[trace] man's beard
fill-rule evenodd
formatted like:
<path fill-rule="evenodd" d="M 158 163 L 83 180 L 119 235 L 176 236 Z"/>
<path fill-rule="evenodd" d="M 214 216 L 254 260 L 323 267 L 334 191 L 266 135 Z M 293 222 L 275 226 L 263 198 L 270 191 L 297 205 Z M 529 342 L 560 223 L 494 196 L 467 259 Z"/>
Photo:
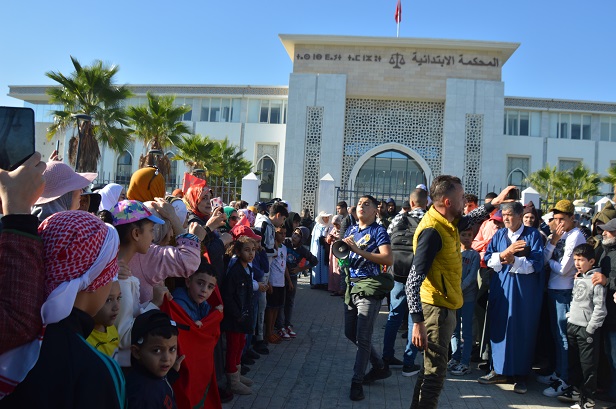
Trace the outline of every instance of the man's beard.
<path fill-rule="evenodd" d="M 607 248 L 611 248 L 616 247 L 616 237 L 612 237 L 608 238 L 604 238 L 602 241 L 602 245 Z"/>

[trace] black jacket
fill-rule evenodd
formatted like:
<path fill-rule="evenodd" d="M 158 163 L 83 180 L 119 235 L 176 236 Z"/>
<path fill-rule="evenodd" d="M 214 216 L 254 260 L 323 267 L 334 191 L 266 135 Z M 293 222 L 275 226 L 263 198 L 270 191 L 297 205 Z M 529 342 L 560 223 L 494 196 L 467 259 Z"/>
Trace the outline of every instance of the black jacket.
<path fill-rule="evenodd" d="M 252 276 L 252 270 L 250 266 L 248 267 L 251 273 L 248 275 L 244 268 L 238 260 L 229 270 L 223 280 L 221 291 L 224 307 L 224 317 L 220 327 L 224 331 L 228 331 L 248 334 L 253 332 L 255 324 L 253 321 L 253 299 Z"/>
<path fill-rule="evenodd" d="M 612 246 L 610 247 L 603 247 L 603 253 L 600 258 L 599 265 L 602 273 L 608 277 L 606 300 L 607 310 L 608 314 L 604 321 L 603 327 L 610 331 L 616 331 L 616 304 L 613 300 L 614 293 L 616 292 L 616 246 Z"/>
<path fill-rule="evenodd" d="M 17 387 L 13 393 L 0 401 L 0 408 L 56 408 L 60 409 L 95 408 L 125 408 L 125 381 L 119 366 L 110 358 L 94 350 L 85 340 L 94 328 L 94 321 L 88 314 L 74 307 L 70 315 L 56 324 L 50 324 L 46 328 L 38 361 L 23 381 Z"/>
<path fill-rule="evenodd" d="M 155 377 L 133 359 L 131 361 L 132 365 L 132 369 L 126 378 L 128 409 L 148 409 L 152 408 L 169 409 L 177 409 L 173 391 L 171 385 L 178 378 L 178 374 L 175 370 L 171 369 L 165 378 Z"/>

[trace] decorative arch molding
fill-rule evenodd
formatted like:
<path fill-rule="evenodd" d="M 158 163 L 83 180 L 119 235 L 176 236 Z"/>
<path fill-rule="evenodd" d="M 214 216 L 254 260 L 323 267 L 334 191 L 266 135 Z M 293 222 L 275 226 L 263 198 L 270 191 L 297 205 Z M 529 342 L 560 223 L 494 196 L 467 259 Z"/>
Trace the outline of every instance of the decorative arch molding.
<path fill-rule="evenodd" d="M 433 178 L 431 168 L 426 161 L 414 150 L 404 145 L 397 143 L 390 142 L 375 147 L 369 150 L 360 157 L 352 168 L 347 184 L 347 189 L 351 190 L 357 176 L 363 165 L 371 158 L 383 152 L 393 150 L 397 151 L 406 155 L 416 161 L 423 171 L 429 186 L 429 184 Z"/>

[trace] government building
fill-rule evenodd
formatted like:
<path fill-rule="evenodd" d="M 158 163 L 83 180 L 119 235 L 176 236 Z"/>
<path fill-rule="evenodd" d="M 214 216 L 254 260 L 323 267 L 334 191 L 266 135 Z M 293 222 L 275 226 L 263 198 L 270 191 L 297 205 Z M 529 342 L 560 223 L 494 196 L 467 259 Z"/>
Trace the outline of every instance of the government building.
<path fill-rule="evenodd" d="M 466 191 L 481 196 L 510 184 L 525 188 L 524 178 L 548 163 L 562 170 L 570 169 L 581 163 L 594 172 L 605 174 L 608 168 L 616 164 L 616 103 L 513 97 L 505 97 L 502 68 L 518 47 L 519 43 L 407 38 L 300 35 L 280 35 L 281 41 L 293 63 L 288 86 L 172 85 L 128 85 L 135 96 L 128 101 L 129 105 L 145 104 L 147 92 L 176 95 L 176 104 L 193 107 L 183 118 L 195 133 L 217 139 L 226 138 L 245 150 L 245 158 L 251 161 L 261 180 L 260 199 L 281 197 L 289 201 L 293 210 L 308 208 L 314 212 L 320 179 L 327 177 L 335 183 L 338 198 L 355 203 L 359 194 L 370 193 L 380 199 L 392 197 L 401 202 L 418 183 L 428 184 L 441 173 L 461 176 Z M 55 141 L 45 141 L 45 130 L 51 121 L 50 110 L 59 108 L 49 105 L 44 86 L 10 86 L 9 96 L 23 100 L 25 106 L 35 109 L 37 124 L 37 149 L 47 156 L 54 148 Z M 139 141 L 124 152 L 103 151 L 98 175 L 107 180 L 125 180 L 137 167 L 138 158 L 147 149 Z M 186 165 L 175 162 L 170 182 L 179 185 Z M 61 147 L 67 145 L 70 134 L 60 141 Z"/>

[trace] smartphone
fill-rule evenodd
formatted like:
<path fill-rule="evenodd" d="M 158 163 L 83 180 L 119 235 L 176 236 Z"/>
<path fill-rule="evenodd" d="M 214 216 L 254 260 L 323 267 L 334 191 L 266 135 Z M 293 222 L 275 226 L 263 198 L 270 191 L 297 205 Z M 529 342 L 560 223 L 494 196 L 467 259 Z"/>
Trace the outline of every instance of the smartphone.
<path fill-rule="evenodd" d="M 529 245 L 526 245 L 523 249 L 515 253 L 514 255 L 518 257 L 529 257 L 530 255 L 530 251 L 531 249 Z"/>
<path fill-rule="evenodd" d="M 520 200 L 520 189 L 518 188 L 516 188 L 509 191 L 505 199 L 508 200 L 513 200 L 515 201 Z"/>
<path fill-rule="evenodd" d="M 221 198 L 220 197 L 216 197 L 216 198 L 211 199 L 211 204 L 213 209 L 223 206 L 223 202 Z"/>
<path fill-rule="evenodd" d="M 35 149 L 35 137 L 34 112 L 31 108 L 9 107 L 0 107 L 0 168 L 6 170 L 12 170 L 18 167 L 34 153 Z"/>

